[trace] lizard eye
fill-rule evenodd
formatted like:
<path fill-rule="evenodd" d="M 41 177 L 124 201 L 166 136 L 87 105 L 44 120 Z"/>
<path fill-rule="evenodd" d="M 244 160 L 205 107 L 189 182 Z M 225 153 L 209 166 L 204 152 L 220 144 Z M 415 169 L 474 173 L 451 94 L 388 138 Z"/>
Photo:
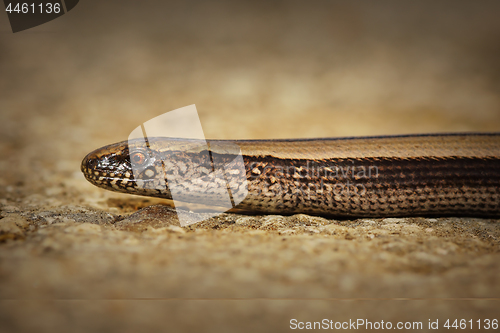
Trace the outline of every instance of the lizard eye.
<path fill-rule="evenodd" d="M 98 163 L 97 159 L 89 159 L 87 163 L 88 168 L 91 169 L 95 169 L 95 167 L 96 167 Z"/>
<path fill-rule="evenodd" d="M 146 157 L 144 153 L 138 152 L 134 152 L 130 157 L 131 163 L 135 165 L 141 166 L 142 165 L 146 162 Z"/>

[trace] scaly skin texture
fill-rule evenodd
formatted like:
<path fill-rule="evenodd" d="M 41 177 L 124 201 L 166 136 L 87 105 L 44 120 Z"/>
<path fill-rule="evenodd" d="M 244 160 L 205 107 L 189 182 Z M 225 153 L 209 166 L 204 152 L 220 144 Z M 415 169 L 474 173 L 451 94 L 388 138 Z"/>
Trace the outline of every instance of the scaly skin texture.
<path fill-rule="evenodd" d="M 218 205 L 218 198 L 207 200 L 207 193 L 226 192 L 230 188 L 232 197 L 242 199 L 236 208 L 254 212 L 280 214 L 304 213 L 342 217 L 413 216 L 500 216 L 500 134 L 472 134 L 420 135 L 326 139 L 233 141 L 208 141 L 210 149 L 191 140 L 159 138 L 149 139 L 149 148 L 142 150 L 141 142 L 123 142 L 107 146 L 88 154 L 82 162 L 82 170 L 88 180 L 96 186 L 114 191 L 172 199 L 167 183 L 182 178 L 186 195 L 182 198 L 189 202 Z M 208 176 L 209 172 L 217 169 L 217 165 L 225 165 L 233 161 L 240 149 L 244 165 L 239 171 L 226 172 L 222 181 L 212 182 Z M 134 175 L 129 151 L 140 165 Z M 147 157 L 143 160 L 137 157 L 137 151 Z"/>

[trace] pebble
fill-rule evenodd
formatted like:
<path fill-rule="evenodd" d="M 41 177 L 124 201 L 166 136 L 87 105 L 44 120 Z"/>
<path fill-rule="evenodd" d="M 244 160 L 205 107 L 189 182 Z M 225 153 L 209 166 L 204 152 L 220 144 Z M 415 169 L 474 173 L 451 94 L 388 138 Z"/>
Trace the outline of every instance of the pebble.
<path fill-rule="evenodd" d="M 17 214 L 11 214 L 6 217 L 0 220 L 0 223 L 9 225 L 13 223 L 15 225 L 20 228 L 27 228 L 29 225 L 29 221 L 27 220 L 23 217 Z"/>
<path fill-rule="evenodd" d="M 386 218 L 382 220 L 382 222 L 387 223 L 403 223 L 407 221 L 407 219 L 403 218 Z"/>
<path fill-rule="evenodd" d="M 235 222 L 236 225 L 248 225 L 253 223 L 255 219 L 256 218 L 250 217 L 239 217 Z"/>
<path fill-rule="evenodd" d="M 24 233 L 23 232 L 15 222 L 19 220 L 14 217 L 7 217 L 0 220 L 0 234 L 8 234 L 21 235 Z"/>

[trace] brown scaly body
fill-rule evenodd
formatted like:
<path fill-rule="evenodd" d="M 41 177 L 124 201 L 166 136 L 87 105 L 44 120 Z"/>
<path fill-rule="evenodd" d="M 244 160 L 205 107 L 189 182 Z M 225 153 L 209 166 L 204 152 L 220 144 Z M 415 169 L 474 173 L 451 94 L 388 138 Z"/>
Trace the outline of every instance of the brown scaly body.
<path fill-rule="evenodd" d="M 226 144 L 235 144 L 241 149 L 249 193 L 237 207 L 249 211 L 278 214 L 305 213 L 343 217 L 358 216 L 374 217 L 379 216 L 500 216 L 500 134 L 443 134 L 327 139 L 233 141 L 209 141 L 211 156 L 227 162 L 234 156 L 225 149 Z M 128 144 L 124 142 L 104 147 L 87 155 L 82 163 L 82 170 L 88 180 L 97 186 L 116 191 L 172 199 L 168 187 L 158 186 L 158 180 L 165 179 L 167 172 L 171 175 L 180 172 L 184 175 L 213 167 L 210 160 L 204 160 L 189 149 L 189 141 L 159 138 L 150 140 L 150 158 L 144 168 L 144 173 L 148 172 L 147 185 L 137 186 L 141 179 L 133 179 Z M 203 199 L 207 186 L 194 183 L 186 185 L 189 190 L 199 193 L 198 199 L 204 203 Z M 160 161 L 171 161 L 161 165 Z M 215 186 L 227 186 L 221 183 Z"/>

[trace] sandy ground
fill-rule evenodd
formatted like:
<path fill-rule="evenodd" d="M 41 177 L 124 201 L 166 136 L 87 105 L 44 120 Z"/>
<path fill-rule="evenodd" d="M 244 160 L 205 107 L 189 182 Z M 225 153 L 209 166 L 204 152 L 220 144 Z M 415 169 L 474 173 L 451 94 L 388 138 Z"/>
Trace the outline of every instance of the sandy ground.
<path fill-rule="evenodd" d="M 472 218 L 418 218 L 337 220 L 304 215 L 284 216 L 252 216 L 226 214 L 186 228 L 179 227 L 172 211 L 165 208 L 160 200 L 112 193 L 93 186 L 84 180 L 79 168 L 82 157 L 95 148 L 125 139 L 136 126 L 165 112 L 196 103 L 206 138 L 239 139 L 346 136 L 361 135 L 500 130 L 500 7 L 497 2 L 445 2 L 355 1 L 351 2 L 255 1 L 236 2 L 82 1 L 68 14 L 42 26 L 12 35 L 6 15 L 0 15 L 0 251 L 0 332 L 133 332 L 142 331 L 245 332 L 290 330 L 290 320 L 347 322 L 363 319 L 375 322 L 422 322 L 426 332 L 430 321 L 439 320 L 440 330 L 447 319 L 500 319 L 500 220 Z"/>

